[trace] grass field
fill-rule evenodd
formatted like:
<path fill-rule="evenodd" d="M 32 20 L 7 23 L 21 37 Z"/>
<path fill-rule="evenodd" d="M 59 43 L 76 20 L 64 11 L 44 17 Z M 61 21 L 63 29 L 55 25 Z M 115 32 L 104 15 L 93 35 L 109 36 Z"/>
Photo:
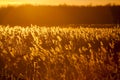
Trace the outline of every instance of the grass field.
<path fill-rule="evenodd" d="M 57 26 L 49 27 L 41 27 L 34 25 L 36 26 L 30 26 L 26 27 L 16 26 L 12 27 L 8 26 L 0 26 L 0 80 L 119 80 L 120 78 L 120 28 L 88 28 L 78 27 L 74 28 L 69 26 L 70 27 L 61 27 Z"/>

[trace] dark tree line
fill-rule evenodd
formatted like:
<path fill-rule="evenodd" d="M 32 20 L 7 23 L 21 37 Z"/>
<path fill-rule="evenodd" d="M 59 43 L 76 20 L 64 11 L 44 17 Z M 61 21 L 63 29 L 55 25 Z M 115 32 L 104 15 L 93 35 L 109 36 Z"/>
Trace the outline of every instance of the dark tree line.
<path fill-rule="evenodd" d="M 27 5 L 23 5 L 21 6 L 15 7 L 11 6 L 5 7 L 0 8 L 0 24 L 3 25 L 28 25 L 32 24 L 41 25 L 52 25 L 69 24 L 113 24 L 120 23 L 120 6 L 94 6 L 96 7 L 90 6 L 80 6 L 82 7 L 74 6 L 37 6 Z"/>

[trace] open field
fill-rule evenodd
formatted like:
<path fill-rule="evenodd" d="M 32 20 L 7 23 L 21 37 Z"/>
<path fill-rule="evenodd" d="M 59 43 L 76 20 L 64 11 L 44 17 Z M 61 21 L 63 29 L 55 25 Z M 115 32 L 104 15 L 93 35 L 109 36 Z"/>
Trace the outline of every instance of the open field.
<path fill-rule="evenodd" d="M 46 27 L 32 26 L 26 27 L 16 26 L 12 27 L 6 26 L 0 26 L 0 80 L 119 80 L 120 78 L 120 28 L 88 28 L 78 27 L 74 28 L 69 26 L 70 27 L 58 27 L 60 26 Z"/>

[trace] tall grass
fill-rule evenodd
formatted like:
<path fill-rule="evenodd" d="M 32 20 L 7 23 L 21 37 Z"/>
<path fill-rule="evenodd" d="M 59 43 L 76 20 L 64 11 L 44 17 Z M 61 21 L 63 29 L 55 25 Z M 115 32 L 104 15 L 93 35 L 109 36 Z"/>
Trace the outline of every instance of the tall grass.
<path fill-rule="evenodd" d="M 83 27 L 78 28 L 74 28 L 70 27 L 66 28 L 62 28 L 58 26 L 54 27 L 48 27 L 30 26 L 26 27 L 16 26 L 12 27 L 8 26 L 0 26 L 0 76 L 1 74 L 0 79 L 5 80 L 17 80 L 21 79 L 26 80 L 116 80 L 120 79 L 120 53 L 119 51 L 120 47 L 115 47 L 116 45 L 120 45 L 120 29 L 118 28 L 81 28 Z"/>

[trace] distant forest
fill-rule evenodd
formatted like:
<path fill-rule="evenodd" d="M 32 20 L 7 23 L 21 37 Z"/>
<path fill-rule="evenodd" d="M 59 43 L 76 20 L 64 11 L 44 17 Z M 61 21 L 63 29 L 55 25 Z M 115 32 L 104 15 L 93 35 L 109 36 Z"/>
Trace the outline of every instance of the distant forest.
<path fill-rule="evenodd" d="M 24 5 L 20 5 L 22 6 L 12 7 L 14 6 L 2 7 L 0 9 L 0 25 L 31 25 L 31 24 L 36 25 L 53 25 L 70 24 L 114 24 L 119 23 L 120 25 L 120 6 L 80 6 L 61 6 L 42 6 Z"/>

